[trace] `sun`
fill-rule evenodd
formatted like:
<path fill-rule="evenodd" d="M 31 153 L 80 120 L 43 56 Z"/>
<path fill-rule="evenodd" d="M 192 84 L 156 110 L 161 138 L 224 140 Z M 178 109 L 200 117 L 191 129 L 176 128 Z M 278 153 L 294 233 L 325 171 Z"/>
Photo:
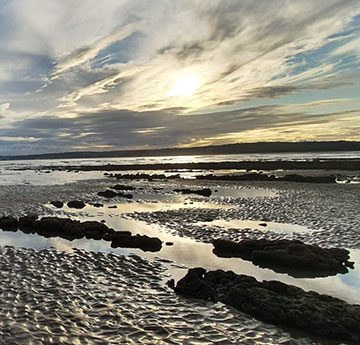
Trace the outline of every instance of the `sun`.
<path fill-rule="evenodd" d="M 189 75 L 184 75 L 178 78 L 173 85 L 169 93 L 169 96 L 178 96 L 185 97 L 193 95 L 200 85 L 200 81 L 198 77 L 196 75 L 188 74 Z"/>

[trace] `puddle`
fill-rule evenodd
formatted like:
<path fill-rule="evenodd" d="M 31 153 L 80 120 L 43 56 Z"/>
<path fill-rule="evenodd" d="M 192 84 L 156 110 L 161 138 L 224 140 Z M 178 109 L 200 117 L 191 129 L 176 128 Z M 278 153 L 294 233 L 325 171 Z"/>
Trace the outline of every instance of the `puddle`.
<path fill-rule="evenodd" d="M 154 195 L 156 196 L 144 194 L 139 199 L 135 198 L 135 201 L 117 203 L 117 202 L 112 203 L 110 202 L 104 203 L 104 207 L 96 207 L 88 203 L 83 209 L 79 210 L 67 207 L 65 203 L 61 209 L 57 209 L 51 205 L 45 205 L 53 212 L 65 215 L 69 214 L 74 215 L 74 214 L 87 215 L 95 215 L 99 217 L 102 215 L 114 215 L 116 216 L 136 212 L 150 212 L 172 210 L 187 208 L 214 209 L 231 209 L 235 206 L 219 204 L 210 202 L 193 201 L 180 195 Z"/>
<path fill-rule="evenodd" d="M 282 234 L 303 233 L 307 233 L 320 230 L 309 229 L 308 227 L 293 224 L 289 224 L 272 222 L 267 222 L 248 220 L 225 220 L 222 219 L 209 222 L 199 222 L 195 225 L 214 226 L 230 229 L 246 229 L 264 231 L 270 231 Z"/>

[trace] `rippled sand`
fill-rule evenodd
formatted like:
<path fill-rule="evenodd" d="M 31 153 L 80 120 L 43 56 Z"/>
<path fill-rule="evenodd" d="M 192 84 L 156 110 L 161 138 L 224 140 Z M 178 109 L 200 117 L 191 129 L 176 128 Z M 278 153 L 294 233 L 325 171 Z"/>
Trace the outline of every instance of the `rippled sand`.
<path fill-rule="evenodd" d="M 0 320 L 0 344 L 194 344 L 314 344 L 311 340 L 295 339 L 276 327 L 262 323 L 222 305 L 179 298 L 169 289 L 164 286 L 167 274 L 161 260 L 77 250 L 71 253 L 48 249 L 41 250 L 5 247 L 0 243 Z M 229 197 L 218 195 L 205 200 L 212 207 L 198 207 L 205 199 L 193 196 L 174 207 L 156 207 L 151 212 L 144 206 L 141 212 L 129 213 L 130 206 L 124 207 L 127 219 L 138 219 L 165 226 L 168 232 L 186 237 L 191 237 L 203 242 L 208 242 L 217 237 L 226 237 L 236 240 L 249 236 L 255 238 L 298 238 L 310 243 L 360 249 L 360 215 L 357 210 L 360 203 L 360 185 L 321 185 L 277 183 L 209 183 L 201 182 L 201 186 L 232 188 L 239 189 Z M 31 212 L 42 214 L 60 212 L 63 216 L 71 212 L 65 208 L 59 211 L 49 209 L 46 204 L 55 199 L 66 201 L 79 198 L 87 202 L 101 200 L 95 194 L 115 182 L 107 180 L 88 181 L 73 184 L 42 186 L 18 185 L 0 186 L 0 214 L 18 215 Z M 314 231 L 289 234 L 243 228 L 219 227 L 211 224 L 212 219 L 241 219 L 294 224 L 306 227 Z M 135 183 L 143 187 L 144 200 L 153 188 L 171 188 L 177 186 L 171 182 Z M 80 217 L 87 217 L 86 210 L 73 212 Z M 198 182 L 185 181 L 181 184 L 190 187 Z M 246 190 L 250 192 L 248 196 L 241 196 Z M 161 189 L 156 194 L 165 194 Z M 115 211 L 121 213 L 121 206 Z"/>
<path fill-rule="evenodd" d="M 163 285 L 161 278 L 164 268 L 159 261 L 149 262 L 137 257 L 127 257 L 76 250 L 72 253 L 60 252 L 50 249 L 39 251 L 28 249 L 15 249 L 11 247 L 1 247 L 0 252 L 1 279 L 0 292 L 0 344 L 8 345 L 33 344 L 198 344 L 311 344 L 305 340 L 293 340 L 287 334 L 219 304 L 206 303 L 179 298 Z"/>
<path fill-rule="evenodd" d="M 332 184 L 316 184 L 273 182 L 241 182 L 239 183 L 223 183 L 222 186 L 247 189 L 264 189 L 275 192 L 277 196 L 269 196 L 249 198 L 242 197 L 228 198 L 217 198 L 216 202 L 233 207 L 224 209 L 193 209 L 171 210 L 160 212 L 143 213 L 135 215 L 138 219 L 167 225 L 175 233 L 181 236 L 188 236 L 193 237 L 201 241 L 210 242 L 215 238 L 227 237 L 233 240 L 240 240 L 246 237 L 257 238 L 292 238 L 299 239 L 308 243 L 315 243 L 322 246 L 339 246 L 356 249 L 360 249 L 360 214 L 358 210 L 360 203 L 360 185 Z M 243 220 L 256 220 L 260 222 L 274 222 L 304 226 L 308 228 L 308 232 L 285 234 L 280 234 L 276 232 L 255 230 L 250 228 L 232 228 L 214 227 L 208 219 Z M 207 225 L 196 225 L 204 220 L 208 221 Z M 216 184 L 203 184 L 216 188 Z"/>

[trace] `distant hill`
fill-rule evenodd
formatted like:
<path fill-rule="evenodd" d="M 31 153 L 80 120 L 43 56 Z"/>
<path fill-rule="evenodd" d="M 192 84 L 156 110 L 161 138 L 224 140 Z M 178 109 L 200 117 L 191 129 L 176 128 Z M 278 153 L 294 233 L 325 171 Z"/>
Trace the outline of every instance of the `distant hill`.
<path fill-rule="evenodd" d="M 202 155 L 254 153 L 270 153 L 293 152 L 320 152 L 343 151 L 360 151 L 360 142 L 350 141 L 325 141 L 323 142 L 269 142 L 243 143 L 214 146 L 209 146 L 186 148 L 167 148 L 161 149 L 139 150 L 100 151 L 83 151 L 55 153 L 27 155 L 9 156 L 0 156 L 0 160 L 14 160 L 37 159 L 64 159 L 87 158 L 102 158 L 125 157 L 173 156 L 186 155 Z"/>

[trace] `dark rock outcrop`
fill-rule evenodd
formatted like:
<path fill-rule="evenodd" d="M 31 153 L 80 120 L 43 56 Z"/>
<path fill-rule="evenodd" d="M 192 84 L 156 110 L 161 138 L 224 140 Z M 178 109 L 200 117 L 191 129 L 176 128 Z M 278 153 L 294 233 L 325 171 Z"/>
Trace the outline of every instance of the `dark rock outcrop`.
<path fill-rule="evenodd" d="M 297 240 L 288 240 L 284 239 L 278 240 L 268 240 L 264 239 L 256 240 L 248 239 L 237 243 L 227 240 L 219 239 L 213 241 L 214 250 L 214 254 L 220 257 L 239 257 L 245 260 L 248 260 L 261 267 L 270 268 L 277 272 L 286 273 L 296 277 L 321 277 L 333 275 L 340 273 L 348 273 L 347 267 L 352 267 L 353 263 L 349 261 L 349 251 L 345 249 L 335 248 L 321 248 L 315 245 L 309 245 Z"/>
<path fill-rule="evenodd" d="M 107 191 L 98 192 L 97 195 L 107 198 L 121 197 L 129 199 L 131 199 L 134 197 L 130 194 L 126 194 L 121 192 L 118 192 L 118 193 L 112 190 L 105 190 Z"/>
<path fill-rule="evenodd" d="M 18 219 L 14 217 L 7 216 L 0 218 L 0 228 L 6 231 L 16 231 L 19 229 L 25 233 L 36 233 L 41 236 L 46 237 L 60 237 L 69 240 L 85 238 L 89 239 L 110 241 L 112 247 L 137 248 L 147 251 L 159 251 L 162 246 L 162 241 L 157 238 L 144 235 L 137 235 L 133 236 L 130 231 L 116 231 L 100 222 L 94 221 L 86 221 L 82 222 L 66 218 L 52 217 L 44 217 L 38 220 L 35 214 L 34 216 L 23 216 Z"/>
<path fill-rule="evenodd" d="M 97 193 L 98 196 L 101 196 L 107 198 L 113 198 L 117 196 L 119 194 L 114 191 L 110 190 L 105 190 L 107 191 L 102 191 Z"/>
<path fill-rule="evenodd" d="M 339 299 L 311 291 L 307 292 L 299 288 L 276 281 L 270 281 L 258 282 L 255 278 L 244 275 L 238 275 L 230 271 L 226 272 L 221 270 L 206 272 L 202 267 L 188 270 L 187 275 L 178 282 L 174 290 L 178 295 L 206 300 L 220 301 L 254 317 L 262 321 L 292 329 L 298 329 L 314 335 L 332 339 L 351 341 L 357 344 L 360 340 L 360 305 L 351 305 Z"/>
<path fill-rule="evenodd" d="M 133 197 L 133 195 L 120 192 L 117 194 L 117 196 L 128 199 L 132 199 Z"/>
<path fill-rule="evenodd" d="M 54 206 L 58 208 L 62 208 L 63 206 L 63 202 L 59 201 L 51 201 L 50 203 Z"/>
<path fill-rule="evenodd" d="M 86 205 L 83 201 L 75 200 L 73 201 L 71 201 L 67 203 L 67 205 L 69 208 L 73 208 L 80 209 L 84 208 Z"/>
<path fill-rule="evenodd" d="M 104 206 L 104 204 L 100 203 L 93 202 L 88 204 L 92 205 L 94 207 L 99 208 Z"/>
<path fill-rule="evenodd" d="M 116 248 L 116 247 L 129 248 L 139 248 L 144 251 L 148 251 L 155 252 L 160 250 L 162 246 L 162 243 L 160 239 L 154 237 L 150 237 L 146 235 L 141 235 L 131 236 L 125 235 L 121 233 L 114 233 L 112 238 L 111 247 Z"/>
<path fill-rule="evenodd" d="M 307 176 L 296 174 L 289 174 L 284 176 L 278 177 L 274 175 L 269 175 L 261 173 L 246 173 L 248 174 L 234 175 L 218 175 L 208 174 L 210 175 L 197 176 L 196 179 L 201 180 L 214 180 L 237 181 L 284 181 L 291 182 L 314 183 L 336 183 L 336 175 Z"/>
<path fill-rule="evenodd" d="M 19 223 L 17 218 L 10 216 L 4 216 L 0 218 L 0 228 L 8 230 L 17 230 Z"/>
<path fill-rule="evenodd" d="M 211 189 L 207 188 L 203 188 L 205 189 L 174 189 L 174 192 L 185 194 L 195 194 L 203 196 L 209 197 L 212 193 Z"/>
<path fill-rule="evenodd" d="M 136 189 L 135 187 L 126 185 L 116 184 L 118 185 L 116 185 L 110 188 L 117 190 L 123 190 L 132 191 Z"/>
<path fill-rule="evenodd" d="M 19 218 L 19 229 L 28 229 L 33 227 L 35 223 L 38 218 L 38 216 L 36 215 L 27 215 Z"/>

